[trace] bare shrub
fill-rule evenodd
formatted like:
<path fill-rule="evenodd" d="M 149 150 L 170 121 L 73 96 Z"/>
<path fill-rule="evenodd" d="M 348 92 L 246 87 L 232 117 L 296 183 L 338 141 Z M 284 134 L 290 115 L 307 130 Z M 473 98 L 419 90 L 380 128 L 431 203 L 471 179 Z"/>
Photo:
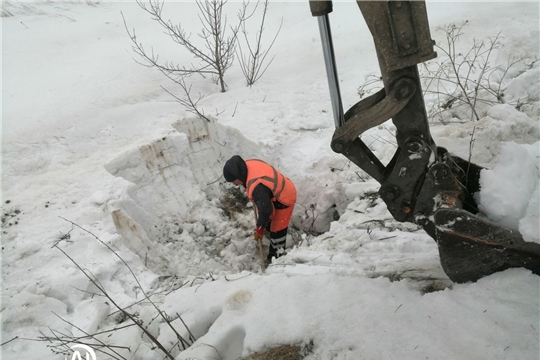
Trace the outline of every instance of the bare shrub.
<path fill-rule="evenodd" d="M 381 76 L 377 76 L 373 74 L 370 74 L 365 77 L 365 81 L 357 90 L 358 96 L 359 94 L 360 99 L 362 99 L 366 96 L 370 95 L 383 88 L 382 78 Z"/>
<path fill-rule="evenodd" d="M 197 35 L 202 41 L 202 46 L 191 40 L 190 35 L 180 23 L 176 25 L 170 20 L 164 20 L 163 13 L 164 1 L 156 0 L 149 0 L 147 5 L 141 0 L 137 0 L 138 5 L 145 11 L 160 25 L 165 29 L 165 33 L 177 44 L 189 51 L 200 63 L 196 65 L 191 64 L 187 66 L 170 61 L 161 62 L 158 56 L 152 51 L 148 52 L 138 40 L 134 28 L 131 32 L 126 26 L 127 31 L 133 44 L 132 48 L 143 60 L 143 65 L 150 67 L 156 67 L 170 78 L 193 74 L 210 75 L 219 86 L 222 92 L 226 92 L 226 84 L 224 78 L 225 73 L 232 65 L 234 58 L 238 32 L 245 16 L 245 5 L 238 15 L 238 23 L 234 26 L 228 27 L 227 18 L 223 14 L 223 9 L 228 0 L 197 0 L 196 3 L 199 9 L 199 17 L 202 27 Z"/>
<path fill-rule="evenodd" d="M 524 62 L 526 58 L 510 56 L 504 64 L 492 65 L 492 59 L 496 51 L 503 47 L 501 32 L 484 40 L 474 39 L 470 47 L 464 46 L 461 40 L 464 34 L 464 27 L 469 23 L 466 21 L 458 25 L 453 23 L 437 29 L 444 33 L 445 41 L 443 45 L 435 45 L 439 52 L 439 56 L 430 62 L 422 63 L 419 68 L 429 118 L 436 118 L 443 123 L 447 123 L 453 118 L 463 121 L 479 120 L 487 108 L 499 103 L 507 103 L 504 94 L 507 76 L 512 68 Z M 358 88 L 358 93 L 361 99 L 383 88 L 382 77 L 370 73 L 365 79 L 365 83 Z M 529 99 L 521 99 L 512 104 L 519 110 Z M 466 51 L 460 51 L 459 48 L 466 48 Z"/>
<path fill-rule="evenodd" d="M 439 28 L 438 31 L 443 31 L 445 38 L 445 44 L 435 46 L 444 55 L 431 62 L 424 63 L 421 69 L 421 76 L 424 87 L 424 95 L 431 100 L 427 110 L 430 117 L 437 117 L 442 123 L 449 117 L 465 120 L 479 120 L 483 109 L 498 103 L 505 103 L 504 96 L 504 80 L 510 69 L 524 60 L 524 58 L 509 57 L 506 64 L 493 66 L 491 62 L 495 51 L 503 47 L 501 32 L 484 40 L 474 39 L 471 47 L 466 51 L 460 51 L 458 42 L 464 34 L 464 27 L 468 24 L 468 20 L 458 25 L 452 23 Z"/>

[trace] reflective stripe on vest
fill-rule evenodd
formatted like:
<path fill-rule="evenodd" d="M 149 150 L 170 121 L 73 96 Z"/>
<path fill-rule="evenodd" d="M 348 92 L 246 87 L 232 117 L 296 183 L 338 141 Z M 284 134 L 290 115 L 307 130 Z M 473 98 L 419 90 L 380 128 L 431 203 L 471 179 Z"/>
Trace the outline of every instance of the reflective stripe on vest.
<path fill-rule="evenodd" d="M 294 205 L 296 198 L 296 190 L 291 181 L 284 176 L 272 166 L 260 160 L 253 159 L 249 160 L 246 160 L 248 171 L 246 182 L 246 191 L 249 199 L 253 201 L 252 196 L 253 191 L 258 184 L 262 184 L 270 189 L 274 197 L 274 199 L 288 206 Z"/>

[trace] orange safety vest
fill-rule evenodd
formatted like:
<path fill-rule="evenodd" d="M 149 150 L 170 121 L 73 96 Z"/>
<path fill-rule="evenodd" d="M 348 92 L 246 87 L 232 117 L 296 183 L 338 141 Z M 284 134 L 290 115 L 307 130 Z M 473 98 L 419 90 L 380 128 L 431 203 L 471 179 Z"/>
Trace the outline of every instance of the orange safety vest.
<path fill-rule="evenodd" d="M 281 203 L 287 206 L 293 206 L 296 201 L 296 189 L 291 180 L 284 176 L 276 169 L 263 161 L 255 159 L 250 159 L 245 161 L 248 169 L 246 183 L 246 190 L 248 198 L 253 201 L 252 195 L 253 191 L 258 184 L 262 184 L 270 189 L 274 196 L 273 201 L 277 200 Z"/>

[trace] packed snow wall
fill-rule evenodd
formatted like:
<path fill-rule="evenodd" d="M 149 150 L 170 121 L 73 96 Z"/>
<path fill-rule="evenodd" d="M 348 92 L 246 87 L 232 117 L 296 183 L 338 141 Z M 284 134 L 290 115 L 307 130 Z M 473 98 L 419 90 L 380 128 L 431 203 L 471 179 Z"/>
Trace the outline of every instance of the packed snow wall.
<path fill-rule="evenodd" d="M 198 265 L 206 267 L 210 263 L 215 263 L 213 269 L 217 271 L 228 269 L 241 270 L 247 267 L 251 260 L 246 258 L 243 264 L 238 263 L 238 257 L 251 243 L 245 242 L 251 225 L 246 222 L 244 230 L 241 225 L 235 229 L 224 215 L 219 202 L 225 188 L 222 178 L 222 169 L 226 160 L 236 153 L 246 157 L 261 157 L 255 144 L 247 139 L 235 129 L 223 126 L 213 120 L 209 122 L 198 118 L 189 118 L 176 122 L 168 133 L 157 133 L 153 140 L 120 155 L 104 166 L 109 172 L 128 181 L 126 194 L 110 204 L 113 221 L 126 246 L 135 253 L 152 269 L 160 273 L 164 272 L 184 276 L 189 274 L 178 272 L 174 264 L 183 264 L 184 269 L 187 261 L 193 265 L 193 275 L 198 274 Z M 238 223 L 252 221 L 252 214 L 250 219 L 235 219 Z"/>

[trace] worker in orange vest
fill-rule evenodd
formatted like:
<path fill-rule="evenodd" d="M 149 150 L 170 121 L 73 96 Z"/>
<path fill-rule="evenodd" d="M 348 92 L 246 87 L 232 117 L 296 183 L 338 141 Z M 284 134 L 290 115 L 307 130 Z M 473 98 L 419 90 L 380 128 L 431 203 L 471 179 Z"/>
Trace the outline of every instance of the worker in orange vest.
<path fill-rule="evenodd" d="M 275 168 L 263 161 L 255 159 L 243 160 L 239 155 L 234 155 L 224 165 L 223 172 L 225 180 L 236 185 L 242 185 L 245 189 L 249 200 L 254 203 L 257 214 L 257 222 L 254 237 L 255 241 L 262 240 L 265 229 L 270 232 L 270 245 L 267 260 L 269 264 L 273 257 L 277 258 L 285 253 L 286 241 L 286 236 L 296 200 L 296 189 L 292 181 L 283 175 Z"/>

